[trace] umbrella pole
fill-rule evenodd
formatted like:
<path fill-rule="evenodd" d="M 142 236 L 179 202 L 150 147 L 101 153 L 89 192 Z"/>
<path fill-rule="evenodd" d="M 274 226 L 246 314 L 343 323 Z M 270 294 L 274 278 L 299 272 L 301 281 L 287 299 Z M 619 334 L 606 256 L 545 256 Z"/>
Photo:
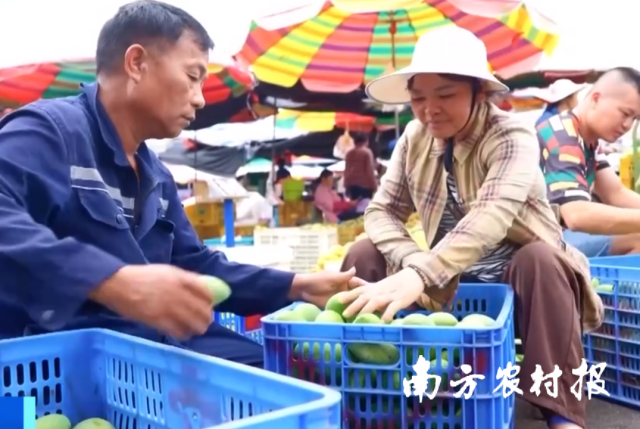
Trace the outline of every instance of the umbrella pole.
<path fill-rule="evenodd" d="M 395 35 L 397 31 L 397 27 L 396 23 L 394 19 L 394 12 L 390 10 L 389 14 L 391 21 L 389 30 L 391 38 L 391 45 L 392 51 L 391 49 L 392 59 L 392 65 L 394 72 L 396 69 L 395 44 Z M 394 108 L 394 113 L 395 135 L 396 139 L 398 139 L 400 133 L 399 112 Z"/>
<path fill-rule="evenodd" d="M 272 181 L 270 185 L 272 189 L 271 191 L 275 202 L 276 198 L 275 194 L 276 186 L 275 180 L 276 178 L 276 166 L 274 162 L 276 154 L 275 144 L 272 144 L 271 157 L 272 169 L 271 173 Z M 273 210 L 273 216 L 272 223 L 274 227 L 278 227 L 278 205 L 274 203 Z M 276 134 L 277 116 L 278 109 L 277 106 L 277 101 L 275 105 L 276 109 L 276 113 L 273 117 L 273 141 L 275 141 Z"/>

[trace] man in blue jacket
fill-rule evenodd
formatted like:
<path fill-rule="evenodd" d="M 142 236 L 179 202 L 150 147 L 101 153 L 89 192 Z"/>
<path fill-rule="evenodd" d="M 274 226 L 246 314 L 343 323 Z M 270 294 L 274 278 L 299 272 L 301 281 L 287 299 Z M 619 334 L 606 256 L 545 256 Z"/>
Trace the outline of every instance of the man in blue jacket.
<path fill-rule="evenodd" d="M 0 122 L 0 271 L 4 277 L 0 284 L 0 339 L 63 330 L 97 327 L 107 328 L 248 364 L 262 365 L 262 347 L 212 322 L 211 297 L 196 273 L 216 275 L 232 287 L 232 296 L 215 310 L 245 315 L 270 313 L 299 298 L 322 305 L 333 292 L 363 283 L 350 273 L 323 273 L 303 275 L 229 262 L 222 253 L 211 251 L 200 243 L 184 212 L 170 173 L 144 143 L 145 139 L 174 137 L 194 119 L 195 111 L 205 105 L 201 87 L 207 76 L 208 53 L 214 44 L 201 24 L 181 9 L 157 1 L 142 0 L 123 6 L 101 31 L 96 52 L 97 84 L 83 86 L 80 96 L 35 102 L 4 117 Z"/>

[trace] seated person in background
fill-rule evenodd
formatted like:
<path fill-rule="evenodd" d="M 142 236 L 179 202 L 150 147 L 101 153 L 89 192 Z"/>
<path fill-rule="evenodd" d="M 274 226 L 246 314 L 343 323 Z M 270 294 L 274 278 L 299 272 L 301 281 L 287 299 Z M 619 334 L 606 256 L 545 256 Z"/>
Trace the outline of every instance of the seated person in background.
<path fill-rule="evenodd" d="M 351 201 L 355 204 L 352 209 L 345 210 L 338 215 L 338 217 L 341 221 L 345 221 L 355 219 L 359 217 L 363 216 L 366 209 L 373 196 L 371 191 L 361 188 L 352 188 L 350 194 L 348 196 Z"/>
<path fill-rule="evenodd" d="M 314 204 L 322 213 L 327 222 L 335 223 L 339 221 L 339 214 L 353 208 L 354 204 L 348 201 L 343 200 L 334 189 L 334 177 L 332 172 L 326 169 L 324 169 L 317 180 L 317 185 L 314 194 Z"/>
<path fill-rule="evenodd" d="M 536 122 L 537 125 L 553 116 L 573 109 L 578 103 L 578 93 L 586 86 L 576 84 L 568 79 L 560 79 L 549 86 L 546 90 L 542 90 L 540 94 L 537 98 L 547 103 L 543 112 Z"/>
<path fill-rule="evenodd" d="M 536 126 L 541 152 L 540 165 L 545 176 L 549 201 L 558 207 L 565 241 L 577 248 L 588 257 L 640 253 L 640 195 L 624 187 L 619 178 L 606 160 L 598 161 L 596 152 L 600 139 L 609 142 L 614 142 L 630 130 L 634 122 L 640 115 L 640 72 L 630 68 L 623 67 L 609 70 L 594 85 L 587 95 L 574 110 L 554 116 Z M 602 205 L 593 201 L 591 193 L 597 194 Z"/>

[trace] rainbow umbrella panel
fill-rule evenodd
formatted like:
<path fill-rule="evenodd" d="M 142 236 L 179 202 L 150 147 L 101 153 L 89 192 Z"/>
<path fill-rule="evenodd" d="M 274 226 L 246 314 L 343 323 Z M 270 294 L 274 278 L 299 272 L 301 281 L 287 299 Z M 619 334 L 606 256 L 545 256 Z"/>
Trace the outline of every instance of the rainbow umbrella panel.
<path fill-rule="evenodd" d="M 281 109 L 276 116 L 276 126 L 289 129 L 298 129 L 311 132 L 319 132 L 330 131 L 336 128 L 346 129 L 350 131 L 355 131 L 368 132 L 375 128 L 382 131 L 395 128 L 395 122 L 394 118 L 380 117 L 343 112 L 312 112 Z M 406 125 L 412 118 L 412 114 L 403 114 L 399 116 L 400 127 Z"/>
<path fill-rule="evenodd" d="M 245 44 L 237 56 L 249 64 L 258 80 L 285 87 L 292 87 L 299 82 L 309 90 L 319 92 L 351 92 L 384 73 L 409 65 L 416 40 L 424 33 L 441 26 L 456 25 L 471 31 L 483 40 L 487 48 L 490 66 L 498 74 L 513 74 L 536 65 L 543 53 L 549 53 L 557 46 L 558 37 L 550 20 L 543 19 L 517 0 L 503 0 L 499 2 L 488 0 L 343 0 L 324 1 L 318 0 L 320 4 L 316 15 L 305 21 L 293 24 L 285 18 L 279 21 L 288 25 L 283 27 L 273 26 L 274 16 L 268 16 L 271 25 L 267 28 L 257 17 L 252 25 Z"/>
<path fill-rule="evenodd" d="M 95 80 L 95 62 L 91 60 L 54 63 L 46 63 L 29 65 L 0 69 L 0 106 L 20 106 L 44 98 L 56 98 L 78 94 L 81 83 L 88 83 Z M 254 87 L 254 80 L 252 74 L 238 66 L 231 66 L 215 64 L 209 64 L 209 75 L 203 87 L 203 93 L 207 104 L 213 104 L 246 94 Z"/>

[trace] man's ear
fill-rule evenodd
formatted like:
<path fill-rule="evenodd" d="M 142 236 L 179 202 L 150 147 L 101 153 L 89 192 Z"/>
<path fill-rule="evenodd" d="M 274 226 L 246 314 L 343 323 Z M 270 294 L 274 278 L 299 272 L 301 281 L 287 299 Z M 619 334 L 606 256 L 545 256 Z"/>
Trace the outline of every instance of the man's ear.
<path fill-rule="evenodd" d="M 125 72 L 130 79 L 137 84 L 142 78 L 146 67 L 145 63 L 148 57 L 147 53 L 144 47 L 138 44 L 134 44 L 127 49 L 124 56 L 123 62 Z"/>

